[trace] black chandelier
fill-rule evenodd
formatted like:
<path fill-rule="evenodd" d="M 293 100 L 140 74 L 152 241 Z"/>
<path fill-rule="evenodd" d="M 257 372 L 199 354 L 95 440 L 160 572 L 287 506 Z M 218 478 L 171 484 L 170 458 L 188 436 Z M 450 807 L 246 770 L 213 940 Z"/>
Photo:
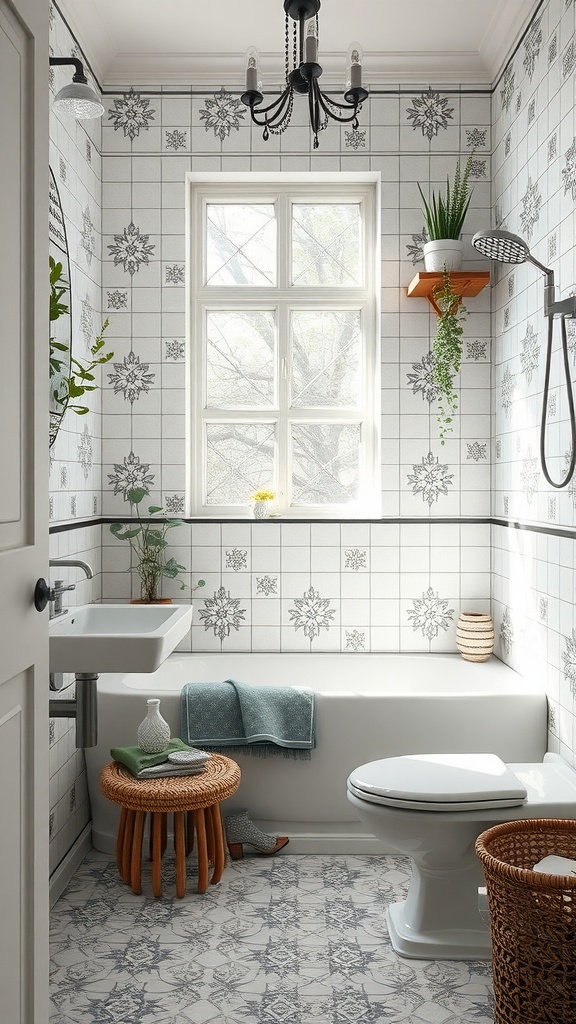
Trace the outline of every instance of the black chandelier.
<path fill-rule="evenodd" d="M 290 124 L 295 93 L 308 95 L 310 122 L 314 138 L 313 148 L 318 148 L 318 133 L 325 129 L 330 119 L 343 123 L 351 122 L 354 129 L 358 128 L 357 114 L 369 93 L 361 85 L 361 72 L 362 50 L 355 42 L 348 49 L 349 80 L 344 95 L 345 103 L 336 102 L 320 89 L 319 82 L 323 70 L 318 61 L 318 14 L 321 4 L 320 0 L 284 0 L 285 20 L 285 60 L 286 88 L 278 98 L 266 107 L 260 106 L 264 99 L 258 79 L 258 53 L 253 47 L 247 51 L 246 90 L 241 97 L 242 102 L 249 107 L 253 122 L 263 128 L 263 137 L 266 141 L 271 134 L 282 134 Z M 294 23 L 290 33 L 290 18 Z"/>

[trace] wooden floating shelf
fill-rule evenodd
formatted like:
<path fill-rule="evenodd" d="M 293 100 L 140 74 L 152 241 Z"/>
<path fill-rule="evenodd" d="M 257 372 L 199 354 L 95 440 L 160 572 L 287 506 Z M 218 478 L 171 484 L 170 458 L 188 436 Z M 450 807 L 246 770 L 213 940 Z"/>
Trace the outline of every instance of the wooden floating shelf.
<path fill-rule="evenodd" d="M 453 290 L 461 297 L 472 297 L 478 295 L 490 281 L 490 271 L 450 271 L 450 279 Z M 419 272 L 414 277 L 406 289 L 407 297 L 426 297 L 437 315 L 442 315 L 434 299 L 434 291 L 443 284 L 443 272 Z"/>

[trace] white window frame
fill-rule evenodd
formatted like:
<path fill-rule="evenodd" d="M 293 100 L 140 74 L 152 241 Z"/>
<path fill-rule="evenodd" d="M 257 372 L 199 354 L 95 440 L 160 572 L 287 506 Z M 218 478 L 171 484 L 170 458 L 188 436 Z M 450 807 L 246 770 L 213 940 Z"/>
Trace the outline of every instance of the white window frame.
<path fill-rule="evenodd" d="M 249 500 L 238 506 L 220 506 L 204 502 L 206 462 L 204 423 L 224 421 L 258 423 L 277 422 L 283 450 L 286 454 L 289 419 L 285 416 L 287 388 L 279 396 L 279 414 L 270 410 L 219 410 L 205 408 L 205 311 L 211 309 L 279 309 L 281 318 L 291 309 L 362 309 L 362 402 L 360 408 L 303 410 L 302 422 L 361 422 L 361 449 L 359 499 L 344 505 L 289 505 L 290 497 L 278 480 L 273 482 L 280 517 L 315 519 L 357 519 L 381 516 L 380 439 L 380 172 L 296 173 L 187 172 L 186 177 L 186 330 L 188 355 L 187 448 L 187 488 L 190 515 L 217 519 L 245 516 Z M 346 288 L 291 287 L 289 279 L 290 260 L 289 211 L 290 197 L 300 202 L 360 202 L 362 213 L 362 241 L 365 277 L 362 287 Z M 277 286 L 207 286 L 203 278 L 205 264 L 206 210 L 208 204 L 245 201 L 277 203 L 279 231 L 288 230 L 286 247 L 278 246 Z M 279 341 L 277 380 L 282 391 L 282 376 L 290 377 L 286 341 Z M 289 457 L 278 473 L 290 486 Z M 290 422 L 298 421 L 298 410 L 290 411 Z M 285 339 L 288 333 L 283 329 L 279 336 Z"/>

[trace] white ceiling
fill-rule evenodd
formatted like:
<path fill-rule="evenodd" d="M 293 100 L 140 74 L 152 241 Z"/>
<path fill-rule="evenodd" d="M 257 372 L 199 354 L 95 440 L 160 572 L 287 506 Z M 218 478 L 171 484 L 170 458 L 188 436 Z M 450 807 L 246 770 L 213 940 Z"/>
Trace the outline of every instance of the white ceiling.
<path fill-rule="evenodd" d="M 282 0 L 260 0 L 251 4 L 237 0 L 83 0 L 58 0 L 58 4 L 85 52 L 101 85 L 106 87 L 136 85 L 242 85 L 245 49 L 254 44 L 260 53 L 263 83 L 270 86 L 280 84 L 283 76 L 284 13 Z M 319 16 L 321 61 L 327 81 L 341 82 L 348 43 L 358 40 L 364 48 L 364 80 L 372 85 L 390 83 L 437 84 L 458 82 L 492 85 L 510 49 L 519 37 L 540 0 L 363 0 L 323 0 Z"/>

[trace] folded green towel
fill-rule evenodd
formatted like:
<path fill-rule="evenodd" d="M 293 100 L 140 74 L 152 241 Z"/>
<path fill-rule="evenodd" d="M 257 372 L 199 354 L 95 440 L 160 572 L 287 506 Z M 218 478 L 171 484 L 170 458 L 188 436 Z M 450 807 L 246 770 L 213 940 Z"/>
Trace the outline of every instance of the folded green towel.
<path fill-rule="evenodd" d="M 165 749 L 159 753 L 151 754 L 145 753 L 140 747 L 136 746 L 112 748 L 110 752 L 113 759 L 123 764 L 136 776 L 142 769 L 161 764 L 167 761 L 170 753 L 180 750 L 189 750 L 190 746 L 178 738 L 173 738 Z"/>

